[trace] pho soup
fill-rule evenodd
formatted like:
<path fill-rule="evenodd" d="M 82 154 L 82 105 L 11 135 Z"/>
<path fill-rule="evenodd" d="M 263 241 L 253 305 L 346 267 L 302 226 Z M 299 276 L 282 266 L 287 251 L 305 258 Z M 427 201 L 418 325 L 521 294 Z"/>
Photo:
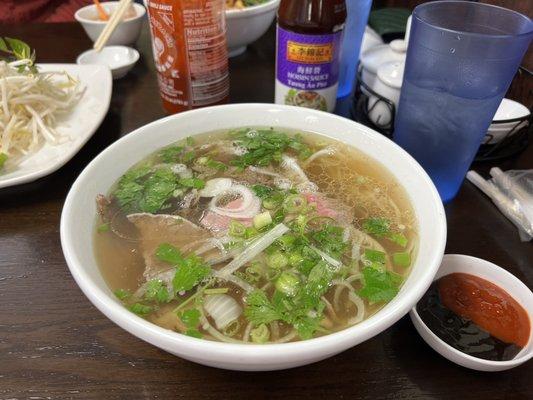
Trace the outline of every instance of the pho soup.
<path fill-rule="evenodd" d="M 414 261 L 418 242 L 416 221 L 404 189 L 377 161 L 346 145 L 314 134 L 262 128 L 246 128 L 195 136 L 161 149 L 127 170 L 106 195 L 96 197 L 99 213 L 95 231 L 95 251 L 102 274 L 116 295 L 130 311 L 162 327 L 193 337 L 232 343 L 280 343 L 310 339 L 344 329 L 370 317 L 396 296 Z"/>

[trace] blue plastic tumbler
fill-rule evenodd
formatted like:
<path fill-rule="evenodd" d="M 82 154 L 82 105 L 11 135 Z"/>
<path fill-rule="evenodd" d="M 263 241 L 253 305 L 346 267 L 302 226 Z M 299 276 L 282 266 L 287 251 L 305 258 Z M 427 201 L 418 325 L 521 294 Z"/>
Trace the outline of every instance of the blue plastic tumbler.
<path fill-rule="evenodd" d="M 372 0 L 346 0 L 347 15 L 341 47 L 339 74 L 339 82 L 337 98 L 342 98 L 351 95 L 356 82 L 356 70 L 359 59 L 361 43 L 371 7 Z"/>
<path fill-rule="evenodd" d="M 490 124 L 494 115 L 514 76 L 533 36 L 533 21 L 520 13 L 503 8 L 480 3 L 461 1 L 439 1 L 419 5 L 414 9 L 402 88 L 395 125 L 394 141 L 410 153 L 423 167 L 432 179 L 445 203 L 454 198 Z"/>

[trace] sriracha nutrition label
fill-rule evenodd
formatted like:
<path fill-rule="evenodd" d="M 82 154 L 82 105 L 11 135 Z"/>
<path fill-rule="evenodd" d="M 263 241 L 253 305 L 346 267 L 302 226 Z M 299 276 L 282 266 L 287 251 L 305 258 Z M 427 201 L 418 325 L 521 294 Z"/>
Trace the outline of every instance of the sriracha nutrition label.
<path fill-rule="evenodd" d="M 227 55 L 225 35 L 225 25 L 223 3 L 218 0 L 206 0 L 204 8 L 187 8 L 187 2 L 185 2 L 183 13 L 184 29 L 187 42 L 188 57 L 191 82 L 193 106 L 201 106 L 221 101 L 229 95 L 229 80 L 227 62 Z"/>
<path fill-rule="evenodd" d="M 147 2 L 155 63 L 158 74 L 158 84 L 165 108 L 170 112 L 178 112 L 197 107 L 223 102 L 229 96 L 229 79 L 225 31 L 224 0 L 151 0 Z"/>

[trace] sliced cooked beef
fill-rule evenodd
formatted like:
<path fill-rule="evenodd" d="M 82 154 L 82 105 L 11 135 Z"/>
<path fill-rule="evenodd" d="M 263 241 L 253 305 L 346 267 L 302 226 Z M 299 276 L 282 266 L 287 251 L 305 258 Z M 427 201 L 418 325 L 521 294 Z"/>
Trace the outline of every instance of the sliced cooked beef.
<path fill-rule="evenodd" d="M 128 215 L 128 220 L 134 224 L 139 231 L 140 245 L 146 265 L 144 276 L 148 280 L 161 272 L 169 269 L 170 267 L 168 263 L 160 261 L 155 255 L 156 251 L 160 244 L 164 243 L 168 243 L 176 247 L 186 255 L 191 253 L 200 248 L 205 247 L 206 243 L 213 239 L 213 235 L 207 230 L 197 225 L 182 217 L 175 215 L 138 213 Z M 208 262 L 213 259 L 220 258 L 221 252 L 213 244 L 214 250 L 203 252 L 202 257 Z"/>
<path fill-rule="evenodd" d="M 98 194 L 96 197 L 97 213 L 101 216 L 102 220 L 102 221 L 107 222 L 111 219 L 112 215 L 110 215 L 110 211 L 109 210 L 111 203 L 111 202 L 106 196 L 102 194 Z"/>

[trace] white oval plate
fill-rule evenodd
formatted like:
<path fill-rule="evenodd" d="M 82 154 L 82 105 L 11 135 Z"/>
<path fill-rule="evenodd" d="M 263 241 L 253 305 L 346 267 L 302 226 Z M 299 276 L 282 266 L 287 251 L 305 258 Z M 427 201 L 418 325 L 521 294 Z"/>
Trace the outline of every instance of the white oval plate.
<path fill-rule="evenodd" d="M 38 64 L 40 71 L 64 71 L 78 79 L 85 89 L 84 93 L 79 102 L 73 109 L 71 113 L 58 123 L 57 129 L 71 137 L 70 141 L 54 146 L 45 144 L 36 152 L 26 159 L 13 170 L 0 175 L 0 188 L 12 186 L 33 181 L 54 172 L 64 165 L 78 152 L 94 133 L 100 125 L 108 110 L 110 104 L 112 89 L 112 78 L 110 70 L 106 66 L 92 65 L 58 64 Z"/>

